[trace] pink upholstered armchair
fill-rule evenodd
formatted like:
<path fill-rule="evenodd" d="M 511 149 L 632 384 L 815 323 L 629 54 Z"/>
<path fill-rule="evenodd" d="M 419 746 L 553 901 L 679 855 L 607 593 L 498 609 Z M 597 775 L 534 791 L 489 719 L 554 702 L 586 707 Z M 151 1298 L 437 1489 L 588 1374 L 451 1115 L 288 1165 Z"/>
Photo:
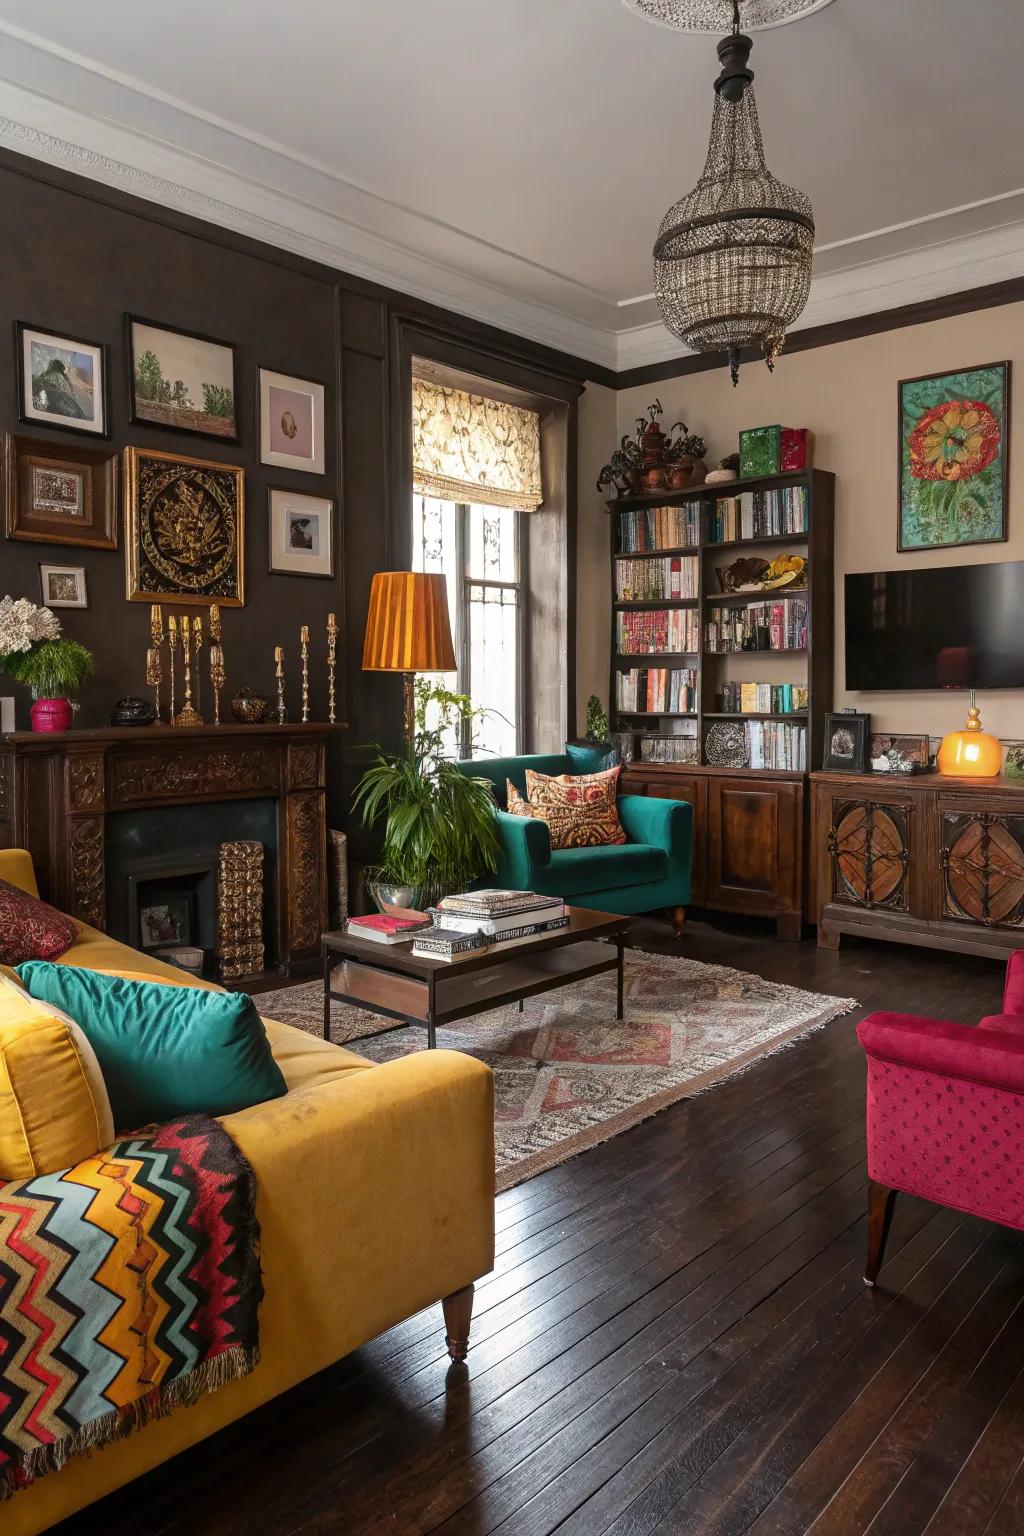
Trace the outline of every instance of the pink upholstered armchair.
<path fill-rule="evenodd" d="M 1018 1229 L 1024 1229 L 1024 950 L 1012 954 L 1007 969 L 1002 1013 L 984 1018 L 977 1027 L 892 1013 L 874 1013 L 858 1025 L 858 1037 L 868 1057 L 867 1113 L 869 1238 L 865 1282 L 873 1286 L 880 1267 L 896 1194 L 902 1191 Z"/>

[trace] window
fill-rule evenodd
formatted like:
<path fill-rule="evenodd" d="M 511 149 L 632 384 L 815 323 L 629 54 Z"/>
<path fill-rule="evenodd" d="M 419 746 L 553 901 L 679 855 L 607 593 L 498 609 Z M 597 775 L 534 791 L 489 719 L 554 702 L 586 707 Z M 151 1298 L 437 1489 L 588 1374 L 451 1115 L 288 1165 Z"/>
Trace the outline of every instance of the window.
<path fill-rule="evenodd" d="M 415 493 L 413 500 L 413 570 L 445 573 L 455 649 L 459 664 L 457 688 L 490 713 L 476 726 L 475 739 L 450 742 L 453 755 L 497 756 L 516 755 L 522 741 L 523 601 L 520 512 L 510 507 L 461 503 Z"/>

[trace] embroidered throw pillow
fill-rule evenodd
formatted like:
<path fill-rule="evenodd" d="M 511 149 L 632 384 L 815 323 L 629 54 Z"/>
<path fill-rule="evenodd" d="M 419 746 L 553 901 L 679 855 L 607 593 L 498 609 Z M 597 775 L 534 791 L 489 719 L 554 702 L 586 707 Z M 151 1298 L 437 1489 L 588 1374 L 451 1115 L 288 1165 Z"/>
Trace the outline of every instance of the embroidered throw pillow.
<path fill-rule="evenodd" d="M 525 802 L 512 785 L 508 784 L 508 808 L 511 814 L 525 815 L 544 820 L 548 826 L 552 850 L 621 844 L 627 840 L 617 813 L 616 791 L 621 770 L 618 766 L 603 772 L 578 776 L 562 775 L 554 777 L 526 769 L 527 798 Z"/>
<path fill-rule="evenodd" d="M 73 920 L 24 890 L 0 880 L 0 964 L 12 966 L 31 960 L 55 960 L 69 949 L 78 937 L 78 928 Z"/>

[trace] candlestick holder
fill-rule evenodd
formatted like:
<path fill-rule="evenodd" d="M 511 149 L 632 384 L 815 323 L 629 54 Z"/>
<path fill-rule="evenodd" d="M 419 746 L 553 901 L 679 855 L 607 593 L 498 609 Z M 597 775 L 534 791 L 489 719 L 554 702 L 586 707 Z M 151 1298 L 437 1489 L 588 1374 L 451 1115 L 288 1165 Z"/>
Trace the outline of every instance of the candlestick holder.
<path fill-rule="evenodd" d="M 146 677 L 147 684 L 154 689 L 155 701 L 155 709 L 157 724 L 161 719 L 161 700 L 160 687 L 162 680 L 162 670 L 160 652 L 156 646 L 147 649 Z"/>
<path fill-rule="evenodd" d="M 168 614 L 168 631 L 167 635 L 169 654 L 169 682 L 170 688 L 169 723 L 173 726 L 177 724 L 175 701 L 175 686 L 178 638 L 177 620 L 175 614 Z"/>
<path fill-rule="evenodd" d="M 328 652 L 327 658 L 328 666 L 328 719 L 331 724 L 336 723 L 336 668 L 337 624 L 334 612 L 328 614 L 327 626 Z"/>
<path fill-rule="evenodd" d="M 192 619 L 192 643 L 195 679 L 195 705 L 197 710 L 201 710 L 201 677 L 200 654 L 204 641 L 204 635 L 201 616 L 195 614 Z M 187 616 L 183 622 L 188 623 Z"/>
<path fill-rule="evenodd" d="M 301 718 L 303 723 L 309 723 L 309 633 L 308 626 L 303 625 L 300 630 L 301 660 L 302 675 L 301 680 L 302 708 Z"/>
<path fill-rule="evenodd" d="M 184 703 L 174 722 L 178 727 L 195 727 L 203 725 L 204 721 L 200 713 L 193 707 L 192 698 L 192 668 L 191 670 L 193 632 L 187 616 L 183 616 L 181 622 L 181 633 L 184 675 Z"/>
<path fill-rule="evenodd" d="M 283 658 L 283 649 L 279 645 L 275 650 L 275 671 L 277 690 L 277 716 L 279 725 L 286 723 L 287 715 L 285 702 Z"/>
<path fill-rule="evenodd" d="M 151 669 L 149 653 L 147 651 L 147 683 L 156 688 L 156 713 L 157 723 L 161 722 L 161 708 L 159 687 L 162 680 L 162 672 L 161 649 L 165 642 L 162 611 L 160 604 L 152 604 L 151 609 L 150 634 L 151 640 L 151 649 L 156 657 Z M 155 669 L 156 675 L 155 683 L 151 680 L 150 672 Z"/>
<path fill-rule="evenodd" d="M 225 680 L 225 673 L 223 651 L 221 644 L 211 644 L 209 658 L 211 689 L 213 695 L 214 725 L 220 726 L 220 696 Z"/>

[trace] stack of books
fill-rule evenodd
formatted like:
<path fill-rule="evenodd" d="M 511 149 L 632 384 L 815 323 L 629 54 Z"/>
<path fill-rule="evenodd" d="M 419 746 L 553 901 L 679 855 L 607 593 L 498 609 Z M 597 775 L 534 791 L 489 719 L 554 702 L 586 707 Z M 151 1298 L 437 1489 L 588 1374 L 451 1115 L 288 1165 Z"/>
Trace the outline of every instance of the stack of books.
<path fill-rule="evenodd" d="M 395 908 L 386 914 L 375 914 L 350 918 L 347 923 L 347 931 L 357 937 L 384 944 L 396 944 L 411 940 L 418 934 L 433 927 L 429 914 L 401 908 Z"/>
<path fill-rule="evenodd" d="M 704 521 L 703 502 L 692 501 L 680 506 L 664 506 L 634 510 L 623 510 L 620 515 L 620 553 L 626 554 L 694 546 L 701 541 Z"/>
<path fill-rule="evenodd" d="M 445 898 L 431 911 L 434 927 L 416 936 L 412 955 L 449 961 L 481 950 L 498 950 L 531 941 L 569 926 L 562 899 L 542 896 L 529 892 L 486 889 Z"/>
<path fill-rule="evenodd" d="M 761 629 L 769 631 L 770 646 L 759 646 L 760 650 L 805 650 L 807 645 L 807 601 L 805 597 L 736 605 L 719 605 L 705 627 L 705 650 L 715 653 L 733 653 L 744 649 L 744 641 Z"/>
<path fill-rule="evenodd" d="M 809 692 L 807 686 L 799 685 L 733 681 L 723 684 L 719 702 L 722 711 L 736 713 L 793 713 L 806 712 L 808 708 Z"/>
<path fill-rule="evenodd" d="M 697 585 L 698 561 L 693 555 L 677 556 L 658 559 L 619 559 L 616 563 L 616 578 L 617 596 L 620 601 L 643 601 L 653 599 L 695 599 L 698 595 Z"/>
<path fill-rule="evenodd" d="M 695 669 L 635 668 L 627 672 L 618 672 L 616 701 L 619 712 L 634 713 L 688 713 L 696 710 L 697 675 Z"/>
<path fill-rule="evenodd" d="M 768 491 L 742 492 L 733 497 L 723 497 L 716 501 L 710 524 L 709 541 L 718 543 L 741 542 L 746 539 L 805 533 L 808 528 L 808 510 L 807 487 L 793 486 Z"/>
<path fill-rule="evenodd" d="M 647 610 L 621 612 L 617 614 L 618 652 L 622 655 L 682 654 L 695 653 L 699 650 L 699 617 L 694 609 L 653 609 Z"/>

